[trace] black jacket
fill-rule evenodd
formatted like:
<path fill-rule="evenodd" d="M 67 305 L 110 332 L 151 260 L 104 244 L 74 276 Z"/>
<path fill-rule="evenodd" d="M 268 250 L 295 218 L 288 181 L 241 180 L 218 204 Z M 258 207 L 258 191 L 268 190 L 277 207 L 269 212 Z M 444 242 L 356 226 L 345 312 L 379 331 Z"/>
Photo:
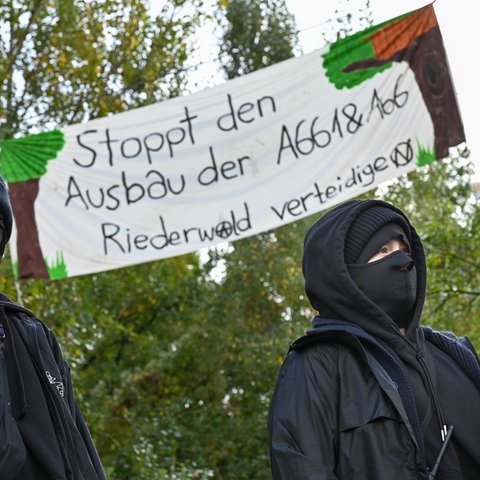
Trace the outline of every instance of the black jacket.
<path fill-rule="evenodd" d="M 305 238 L 304 269 L 306 291 L 312 305 L 320 314 L 314 318 L 314 328 L 306 337 L 293 344 L 280 371 L 269 413 L 269 434 L 272 472 L 274 480 L 378 479 L 398 480 L 427 478 L 442 446 L 440 431 L 444 424 L 454 428 L 436 477 L 443 480 L 480 479 L 480 443 L 478 439 L 480 416 L 476 413 L 480 404 L 480 372 L 477 355 L 467 340 L 458 339 L 450 333 L 442 334 L 419 326 L 426 289 L 426 269 L 423 247 L 415 229 L 411 227 L 411 254 L 417 268 L 417 299 L 410 325 L 404 336 L 389 317 L 360 291 L 349 275 L 344 259 L 345 236 L 352 221 L 365 209 L 377 205 L 391 208 L 406 218 L 401 211 L 382 201 L 351 201 L 325 215 L 323 220 L 313 225 Z"/>
<path fill-rule="evenodd" d="M 73 385 L 69 368 L 54 334 L 28 310 L 16 304 L 0 293 L 0 322 L 5 328 L 5 354 L 12 414 L 16 421 L 27 451 L 26 462 L 16 478 L 20 480 L 104 480 L 106 476 L 86 424 L 74 396 Z"/>

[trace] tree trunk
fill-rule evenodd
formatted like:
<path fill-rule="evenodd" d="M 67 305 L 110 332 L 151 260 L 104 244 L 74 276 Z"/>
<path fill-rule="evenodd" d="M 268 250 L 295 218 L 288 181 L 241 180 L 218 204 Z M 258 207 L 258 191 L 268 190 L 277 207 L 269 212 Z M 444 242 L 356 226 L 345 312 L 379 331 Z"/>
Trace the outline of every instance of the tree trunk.
<path fill-rule="evenodd" d="M 17 232 L 18 275 L 20 279 L 39 278 L 49 278 L 49 274 L 44 260 L 39 241 L 34 209 L 34 203 L 39 191 L 39 179 L 30 179 L 25 181 L 12 183 L 9 184 L 9 191 Z"/>

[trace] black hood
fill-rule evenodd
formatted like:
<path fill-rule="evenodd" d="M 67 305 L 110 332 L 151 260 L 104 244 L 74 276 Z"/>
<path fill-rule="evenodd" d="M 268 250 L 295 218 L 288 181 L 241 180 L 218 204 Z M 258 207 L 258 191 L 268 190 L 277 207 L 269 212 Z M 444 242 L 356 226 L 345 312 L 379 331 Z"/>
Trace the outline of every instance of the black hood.
<path fill-rule="evenodd" d="M 8 191 L 8 188 L 2 176 L 0 174 L 0 230 L 3 230 L 0 233 L 0 259 L 3 257 L 6 245 L 10 238 L 12 230 L 13 220 L 13 214 Z"/>
<path fill-rule="evenodd" d="M 324 318 L 345 320 L 353 323 L 379 338 L 388 341 L 395 330 L 399 332 L 398 328 L 390 317 L 364 294 L 350 276 L 345 260 L 345 246 L 348 232 L 353 222 L 366 210 L 373 207 L 385 207 L 400 215 L 404 219 L 409 230 L 411 256 L 415 263 L 417 274 L 417 295 L 407 336 L 413 335 L 419 324 L 426 293 L 426 264 L 423 246 L 417 233 L 403 212 L 390 204 L 379 200 L 351 200 L 336 207 L 325 214 L 311 226 L 305 237 L 304 246 L 303 269 L 305 281 L 305 290 L 312 306 Z"/>

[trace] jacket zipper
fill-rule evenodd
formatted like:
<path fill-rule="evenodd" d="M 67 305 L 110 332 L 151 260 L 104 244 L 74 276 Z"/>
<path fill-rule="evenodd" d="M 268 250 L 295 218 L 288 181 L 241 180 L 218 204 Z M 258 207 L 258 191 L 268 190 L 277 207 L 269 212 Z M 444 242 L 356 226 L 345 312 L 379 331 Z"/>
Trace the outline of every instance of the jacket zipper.
<path fill-rule="evenodd" d="M 454 427 L 452 424 L 447 428 L 446 423 L 434 385 L 424 357 L 423 351 L 420 350 L 412 341 L 405 337 L 405 341 L 416 351 L 416 358 L 422 369 L 427 380 L 427 386 L 433 400 L 434 405 L 439 423 L 440 429 L 440 435 L 442 443 L 441 447 L 436 459 L 435 463 L 431 469 L 429 469 L 428 480 L 435 480 L 439 466 L 442 460 L 447 446 L 452 434 Z"/>
<path fill-rule="evenodd" d="M 448 429 L 446 423 L 442 410 L 440 406 L 439 400 L 434 386 L 427 366 L 424 359 L 423 352 L 418 351 L 416 357 L 421 366 L 427 380 L 429 390 L 433 399 L 439 422 L 441 438 L 442 442 L 445 441 Z"/>
<path fill-rule="evenodd" d="M 434 405 L 439 423 L 440 431 L 440 435 L 442 442 L 444 442 L 448 432 L 448 430 L 443 412 L 441 408 L 440 403 L 427 366 L 424 357 L 423 352 L 409 339 L 403 336 L 404 340 L 415 350 L 416 354 L 416 358 L 421 367 L 427 381 L 427 387 L 433 400 Z M 391 326 L 396 327 L 396 324 Z"/>

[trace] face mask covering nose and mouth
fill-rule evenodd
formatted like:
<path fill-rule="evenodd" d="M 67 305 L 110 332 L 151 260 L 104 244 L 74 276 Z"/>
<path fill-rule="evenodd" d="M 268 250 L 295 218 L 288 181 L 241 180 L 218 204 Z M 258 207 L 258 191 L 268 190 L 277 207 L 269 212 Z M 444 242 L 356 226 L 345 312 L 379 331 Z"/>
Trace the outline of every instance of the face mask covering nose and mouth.
<path fill-rule="evenodd" d="M 349 265 L 348 270 L 351 277 L 363 293 L 393 319 L 400 328 L 406 328 L 410 322 L 412 313 L 416 298 L 417 280 L 417 272 L 412 258 L 405 253 L 399 250 L 383 258 L 369 263 Z"/>

